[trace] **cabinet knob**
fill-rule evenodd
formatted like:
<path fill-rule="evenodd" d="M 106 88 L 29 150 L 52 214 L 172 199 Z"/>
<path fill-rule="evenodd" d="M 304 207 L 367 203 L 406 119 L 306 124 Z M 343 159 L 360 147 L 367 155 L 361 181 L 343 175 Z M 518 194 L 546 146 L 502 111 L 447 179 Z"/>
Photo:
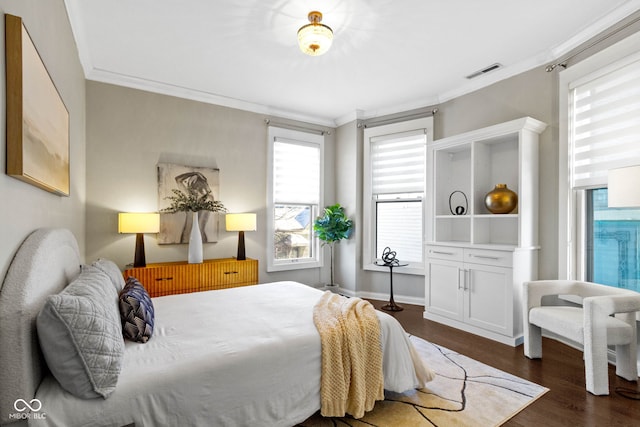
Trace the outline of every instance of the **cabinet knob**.
<path fill-rule="evenodd" d="M 238 271 L 227 271 L 229 272 L 224 272 L 225 275 L 232 274 L 238 274 Z"/>
<path fill-rule="evenodd" d="M 161 278 L 157 278 L 154 280 L 159 281 L 169 281 L 173 280 L 173 277 L 159 277 Z"/>

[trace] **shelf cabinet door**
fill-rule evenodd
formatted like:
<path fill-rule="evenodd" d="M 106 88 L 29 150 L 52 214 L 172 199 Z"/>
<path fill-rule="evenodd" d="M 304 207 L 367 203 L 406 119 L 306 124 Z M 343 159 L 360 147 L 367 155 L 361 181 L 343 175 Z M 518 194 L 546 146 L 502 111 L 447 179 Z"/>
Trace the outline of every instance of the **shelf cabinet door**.
<path fill-rule="evenodd" d="M 426 299 L 427 306 L 426 308 L 429 312 L 456 320 L 462 321 L 464 317 L 463 312 L 462 271 L 461 267 L 463 263 L 443 260 L 430 259 L 427 264 Z"/>
<path fill-rule="evenodd" d="M 510 336 L 513 332 L 513 313 L 512 268 L 466 263 L 465 267 L 464 298 L 464 322 L 491 331 Z"/>

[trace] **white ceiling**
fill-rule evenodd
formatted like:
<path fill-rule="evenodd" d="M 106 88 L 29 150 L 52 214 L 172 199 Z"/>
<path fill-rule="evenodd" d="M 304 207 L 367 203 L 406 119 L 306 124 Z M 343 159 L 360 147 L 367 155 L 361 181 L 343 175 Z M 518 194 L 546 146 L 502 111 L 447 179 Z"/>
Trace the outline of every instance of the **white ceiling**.
<path fill-rule="evenodd" d="M 434 105 L 534 67 L 547 64 L 640 8 L 639 0 L 274 0 L 65 0 L 81 60 L 88 79 L 148 90 L 251 111 L 331 126 L 340 125 L 356 118 L 365 118 Z M 324 14 L 323 22 L 334 30 L 334 44 L 327 54 L 317 57 L 304 56 L 297 46 L 296 34 L 299 27 L 307 23 L 307 13 L 317 9 Z M 464 77 L 497 61 L 503 68 L 472 80 Z"/>

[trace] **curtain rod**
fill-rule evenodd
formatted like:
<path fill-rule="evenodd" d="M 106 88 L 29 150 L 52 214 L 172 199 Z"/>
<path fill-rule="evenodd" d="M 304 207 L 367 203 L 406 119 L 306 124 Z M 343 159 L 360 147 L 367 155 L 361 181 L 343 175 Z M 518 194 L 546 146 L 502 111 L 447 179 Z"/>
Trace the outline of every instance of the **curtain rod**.
<path fill-rule="evenodd" d="M 362 128 L 373 127 L 378 126 L 416 119 L 433 116 L 438 112 L 438 107 L 433 107 L 429 110 L 424 110 L 416 112 L 405 114 L 401 114 L 383 117 L 364 120 L 358 123 L 357 127 Z"/>
<path fill-rule="evenodd" d="M 288 129 L 295 130 L 322 135 L 331 135 L 331 130 L 325 130 L 315 129 L 298 125 L 291 124 L 278 122 L 273 122 L 269 119 L 265 117 L 264 121 L 266 125 L 270 126 L 274 126 Z"/>
<path fill-rule="evenodd" d="M 593 47 L 605 41 L 615 35 L 628 28 L 639 21 L 640 21 L 640 15 L 618 28 L 600 37 L 591 43 L 572 54 L 568 56 L 564 59 L 554 63 L 547 65 L 545 69 L 546 72 L 551 72 L 558 67 L 567 68 L 567 62 L 580 54 Z"/>

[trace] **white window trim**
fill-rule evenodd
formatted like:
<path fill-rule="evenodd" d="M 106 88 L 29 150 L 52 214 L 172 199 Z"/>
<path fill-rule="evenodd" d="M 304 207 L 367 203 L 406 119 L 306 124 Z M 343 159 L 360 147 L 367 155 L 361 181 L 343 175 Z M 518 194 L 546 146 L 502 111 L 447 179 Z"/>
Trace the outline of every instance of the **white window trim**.
<path fill-rule="evenodd" d="M 419 129 L 424 129 L 427 137 L 427 145 L 433 141 L 433 116 L 413 120 L 368 128 L 364 132 L 364 151 L 363 208 L 363 254 L 362 261 L 364 270 L 384 272 L 388 273 L 388 267 L 375 265 L 376 245 L 375 237 L 376 233 L 375 202 L 372 196 L 371 167 L 371 138 L 386 135 L 412 131 Z M 423 259 L 421 263 L 412 263 L 405 267 L 394 270 L 394 273 L 420 275 L 425 275 L 425 257 L 423 248 Z M 424 222 L 426 218 L 426 199 L 423 198 L 422 209 L 423 225 L 422 246 L 424 249 L 426 226 Z M 430 171 L 425 172 L 425 182 L 427 175 Z M 425 183 L 425 195 L 426 193 L 426 181 Z"/>
<path fill-rule="evenodd" d="M 324 135 L 271 126 L 268 126 L 268 133 L 267 179 L 267 210 L 266 214 L 267 222 L 266 230 L 267 236 L 266 242 L 267 248 L 267 272 L 286 271 L 313 268 L 318 268 L 324 266 L 324 257 L 320 245 L 319 239 L 313 234 L 313 252 L 317 255 L 307 261 L 295 260 L 297 261 L 276 261 L 273 256 L 274 240 L 274 199 L 273 176 L 273 159 L 274 143 L 276 139 L 287 140 L 299 143 L 305 145 L 317 145 L 320 149 L 320 183 L 318 207 L 318 212 L 324 207 Z M 311 221 L 315 220 L 312 216 Z"/>
<path fill-rule="evenodd" d="M 606 73 L 613 67 L 618 68 L 621 61 L 631 61 L 637 59 L 640 40 L 640 33 L 636 33 L 559 73 L 559 179 L 558 260 L 558 279 L 585 280 L 586 276 L 584 246 L 584 222 L 585 202 L 584 191 L 575 191 L 571 189 L 569 145 L 569 102 L 570 86 L 582 79 L 593 78 Z"/>

